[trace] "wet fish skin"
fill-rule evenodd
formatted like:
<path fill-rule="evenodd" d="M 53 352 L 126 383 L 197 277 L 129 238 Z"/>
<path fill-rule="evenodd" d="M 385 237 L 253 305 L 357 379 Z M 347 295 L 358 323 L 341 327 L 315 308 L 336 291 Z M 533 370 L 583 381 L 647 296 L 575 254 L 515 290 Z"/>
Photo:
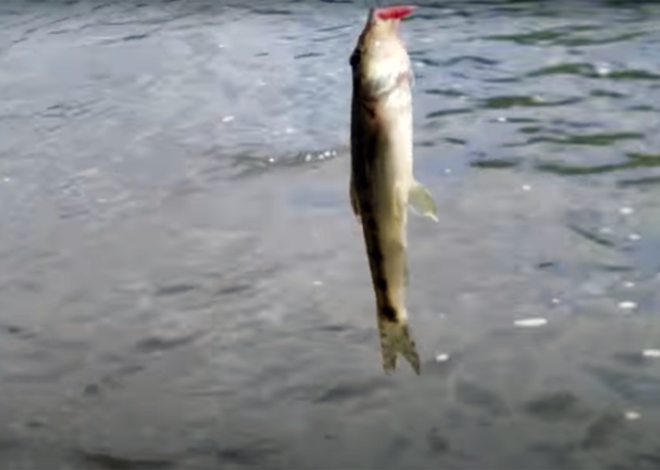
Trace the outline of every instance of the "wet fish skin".
<path fill-rule="evenodd" d="M 407 211 L 409 203 L 414 210 L 437 221 L 436 206 L 429 192 L 413 178 L 413 168 L 411 70 L 409 57 L 398 32 L 401 19 L 411 13 L 415 7 L 401 5 L 372 9 L 350 60 L 353 79 L 351 119 L 351 159 L 350 198 L 353 211 L 361 223 L 376 300 L 382 359 L 384 370 L 389 373 L 396 368 L 397 354 L 403 355 L 415 372 L 420 374 L 420 358 L 409 328 L 405 302 L 405 289 L 407 281 Z"/>

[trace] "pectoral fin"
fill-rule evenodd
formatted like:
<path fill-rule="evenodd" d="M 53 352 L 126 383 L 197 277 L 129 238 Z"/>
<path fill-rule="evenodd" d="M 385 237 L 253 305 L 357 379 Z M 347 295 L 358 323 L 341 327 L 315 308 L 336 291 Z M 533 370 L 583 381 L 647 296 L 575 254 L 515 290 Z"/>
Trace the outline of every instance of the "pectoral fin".
<path fill-rule="evenodd" d="M 409 193 L 409 204 L 415 213 L 428 217 L 437 222 L 438 220 L 436 203 L 428 190 L 419 183 L 415 181 L 411 187 Z"/>

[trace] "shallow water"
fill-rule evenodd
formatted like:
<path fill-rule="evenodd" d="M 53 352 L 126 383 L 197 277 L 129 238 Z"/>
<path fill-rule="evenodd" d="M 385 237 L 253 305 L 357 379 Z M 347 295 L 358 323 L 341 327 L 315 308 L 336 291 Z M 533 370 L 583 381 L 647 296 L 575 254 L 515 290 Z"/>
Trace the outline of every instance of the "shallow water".
<path fill-rule="evenodd" d="M 0 445 L 2 469 L 421 468 L 658 468 L 660 448 L 656 438 L 660 417 L 660 227 L 657 216 L 660 192 L 660 68 L 657 60 L 660 6 L 651 2 L 552 2 L 458 1 L 426 2 L 402 28 L 415 68 L 416 176 L 433 192 L 441 213 L 438 225 L 413 216 L 409 229 L 410 283 L 407 300 L 413 331 L 424 359 L 422 375 L 416 378 L 404 362 L 392 376 L 382 374 L 371 286 L 361 236 L 348 204 L 349 55 L 365 18 L 365 2 L 250 2 L 251 7 L 210 1 L 114 2 L 4 1 L 0 7 Z"/>

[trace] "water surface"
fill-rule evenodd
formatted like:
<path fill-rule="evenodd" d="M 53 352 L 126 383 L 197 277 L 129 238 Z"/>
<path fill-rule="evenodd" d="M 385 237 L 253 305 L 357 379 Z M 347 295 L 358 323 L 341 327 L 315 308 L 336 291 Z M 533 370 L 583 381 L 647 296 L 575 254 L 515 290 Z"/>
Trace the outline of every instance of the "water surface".
<path fill-rule="evenodd" d="M 657 468 L 659 463 L 660 329 L 660 227 L 657 216 L 660 185 L 660 70 L 657 59 L 659 6 L 651 2 L 427 1 L 402 28 L 415 69 L 415 172 L 438 202 L 440 223 L 411 218 L 408 312 L 424 364 L 419 378 L 404 363 L 389 377 L 382 374 L 371 285 L 361 235 L 348 204 L 349 55 L 365 19 L 365 2 L 336 1 L 223 3 L 210 1 L 114 2 L 13 0 L 0 5 L 0 439 L 0 467 L 28 469 L 399 468 Z"/>

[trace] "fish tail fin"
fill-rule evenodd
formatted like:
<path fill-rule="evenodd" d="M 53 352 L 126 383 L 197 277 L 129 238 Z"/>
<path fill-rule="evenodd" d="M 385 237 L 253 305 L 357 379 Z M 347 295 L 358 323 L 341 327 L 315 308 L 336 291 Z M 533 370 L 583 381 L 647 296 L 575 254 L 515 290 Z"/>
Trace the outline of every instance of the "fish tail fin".
<path fill-rule="evenodd" d="M 400 354 L 410 365 L 416 374 L 420 375 L 420 358 L 406 318 L 396 318 L 394 319 L 379 317 L 378 321 L 383 367 L 386 373 L 391 373 L 396 369 L 397 357 Z"/>

